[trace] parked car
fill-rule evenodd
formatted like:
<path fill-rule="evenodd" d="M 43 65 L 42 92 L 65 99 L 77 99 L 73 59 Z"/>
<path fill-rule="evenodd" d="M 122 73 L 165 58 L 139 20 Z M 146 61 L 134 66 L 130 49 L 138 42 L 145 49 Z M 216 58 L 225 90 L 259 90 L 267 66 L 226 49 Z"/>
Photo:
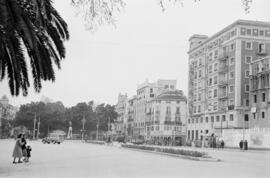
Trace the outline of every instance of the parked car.
<path fill-rule="evenodd" d="M 51 143 L 56 144 L 60 144 L 61 142 L 59 139 L 51 137 L 47 137 L 42 139 L 42 143 L 46 144 L 46 143 L 50 144 Z"/>
<path fill-rule="evenodd" d="M 46 137 L 42 139 L 42 143 L 46 144 L 44 143 L 46 143 L 50 144 L 51 142 L 51 140 L 47 137 Z"/>

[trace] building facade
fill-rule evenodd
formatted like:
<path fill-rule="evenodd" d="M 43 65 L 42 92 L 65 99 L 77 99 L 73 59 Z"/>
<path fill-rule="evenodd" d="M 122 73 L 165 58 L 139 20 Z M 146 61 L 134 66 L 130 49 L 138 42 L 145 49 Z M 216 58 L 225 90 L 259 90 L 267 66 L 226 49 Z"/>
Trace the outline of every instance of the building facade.
<path fill-rule="evenodd" d="M 169 90 L 175 90 L 176 86 L 176 80 L 158 80 L 157 82 L 151 83 L 147 81 L 138 86 L 137 91 L 136 101 L 134 106 L 135 108 L 135 115 L 133 129 L 133 135 L 136 136 L 142 136 L 145 138 L 147 137 L 146 126 L 145 122 L 147 118 L 147 110 L 148 102 L 156 97 L 156 96 L 164 91 Z"/>
<path fill-rule="evenodd" d="M 118 115 L 116 120 L 114 124 L 113 131 L 115 134 L 120 135 L 125 135 L 126 133 L 127 126 L 128 114 L 127 110 L 128 102 L 128 98 L 127 94 L 121 94 L 121 92 L 118 96 L 118 101 L 115 108 Z"/>
<path fill-rule="evenodd" d="M 250 90 L 250 69 L 249 64 L 254 61 L 270 53 L 270 23 L 266 22 L 239 20 L 210 37 L 203 35 L 194 35 L 189 38 L 190 48 L 188 52 L 189 58 L 188 110 L 189 118 L 187 124 L 188 140 L 204 140 L 202 139 L 214 134 L 220 137 L 223 129 L 236 129 L 245 127 L 245 120 L 249 120 L 250 114 L 250 107 L 251 103 L 249 94 Z"/>
<path fill-rule="evenodd" d="M 250 99 L 251 107 L 250 119 L 248 123 L 250 128 L 270 128 L 270 56 L 269 56 L 253 61 L 250 65 Z"/>
<path fill-rule="evenodd" d="M 186 98 L 181 90 L 170 90 L 168 91 L 164 91 L 160 94 L 151 100 L 147 103 L 146 122 L 146 137 L 152 144 L 163 145 L 183 145 L 185 141 L 186 132 L 186 128 L 187 106 L 187 102 Z"/>

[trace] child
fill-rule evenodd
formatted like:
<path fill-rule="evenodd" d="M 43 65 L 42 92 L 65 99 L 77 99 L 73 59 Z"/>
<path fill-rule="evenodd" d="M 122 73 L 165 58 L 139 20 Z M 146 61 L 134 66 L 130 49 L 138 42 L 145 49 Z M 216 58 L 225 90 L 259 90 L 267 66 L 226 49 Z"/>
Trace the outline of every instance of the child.
<path fill-rule="evenodd" d="M 31 153 L 32 149 L 31 146 L 28 145 L 26 148 L 27 155 L 25 161 L 25 162 L 29 162 L 29 158 L 31 157 Z"/>

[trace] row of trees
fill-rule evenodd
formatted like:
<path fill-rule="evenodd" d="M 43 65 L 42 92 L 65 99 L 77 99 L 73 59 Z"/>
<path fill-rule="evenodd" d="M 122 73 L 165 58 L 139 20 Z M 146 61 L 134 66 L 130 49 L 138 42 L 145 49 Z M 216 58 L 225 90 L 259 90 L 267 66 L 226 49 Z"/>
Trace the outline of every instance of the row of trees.
<path fill-rule="evenodd" d="M 37 102 L 33 102 L 29 104 L 21 105 L 20 109 L 17 113 L 15 118 L 11 125 L 15 127 L 18 126 L 26 126 L 29 130 L 33 130 L 34 121 L 35 115 L 38 121 L 40 119 L 40 136 L 42 137 L 47 135 L 49 131 L 56 130 L 62 130 L 67 132 L 69 126 L 69 122 L 72 122 L 73 133 L 79 134 L 82 127 L 82 121 L 84 117 L 86 121 L 85 126 L 86 134 L 96 130 L 96 125 L 99 120 L 99 129 L 104 131 L 108 131 L 108 126 L 109 118 L 111 123 L 113 123 L 117 117 L 114 106 L 107 104 L 100 104 L 95 106 L 93 100 L 87 103 L 83 102 L 71 107 L 67 108 L 61 102 L 49 103 Z"/>

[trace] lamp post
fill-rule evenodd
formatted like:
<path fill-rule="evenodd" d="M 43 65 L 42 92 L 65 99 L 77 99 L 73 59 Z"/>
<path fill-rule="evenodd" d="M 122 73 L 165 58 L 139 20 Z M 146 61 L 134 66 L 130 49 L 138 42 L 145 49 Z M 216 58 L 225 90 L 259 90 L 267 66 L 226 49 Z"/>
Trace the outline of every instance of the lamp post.
<path fill-rule="evenodd" d="M 40 131 L 39 133 L 40 129 L 40 118 L 39 116 L 38 124 L 37 135 L 37 139 L 39 139 L 39 137 Z"/>
<path fill-rule="evenodd" d="M 86 121 L 85 117 L 85 115 L 82 120 L 82 141 L 84 140 L 84 136 L 85 128 L 84 130 L 85 126 L 84 128 L 85 124 Z"/>
<path fill-rule="evenodd" d="M 35 139 L 35 135 L 36 125 L 36 113 L 35 111 L 34 120 L 33 133 L 33 141 Z"/>

